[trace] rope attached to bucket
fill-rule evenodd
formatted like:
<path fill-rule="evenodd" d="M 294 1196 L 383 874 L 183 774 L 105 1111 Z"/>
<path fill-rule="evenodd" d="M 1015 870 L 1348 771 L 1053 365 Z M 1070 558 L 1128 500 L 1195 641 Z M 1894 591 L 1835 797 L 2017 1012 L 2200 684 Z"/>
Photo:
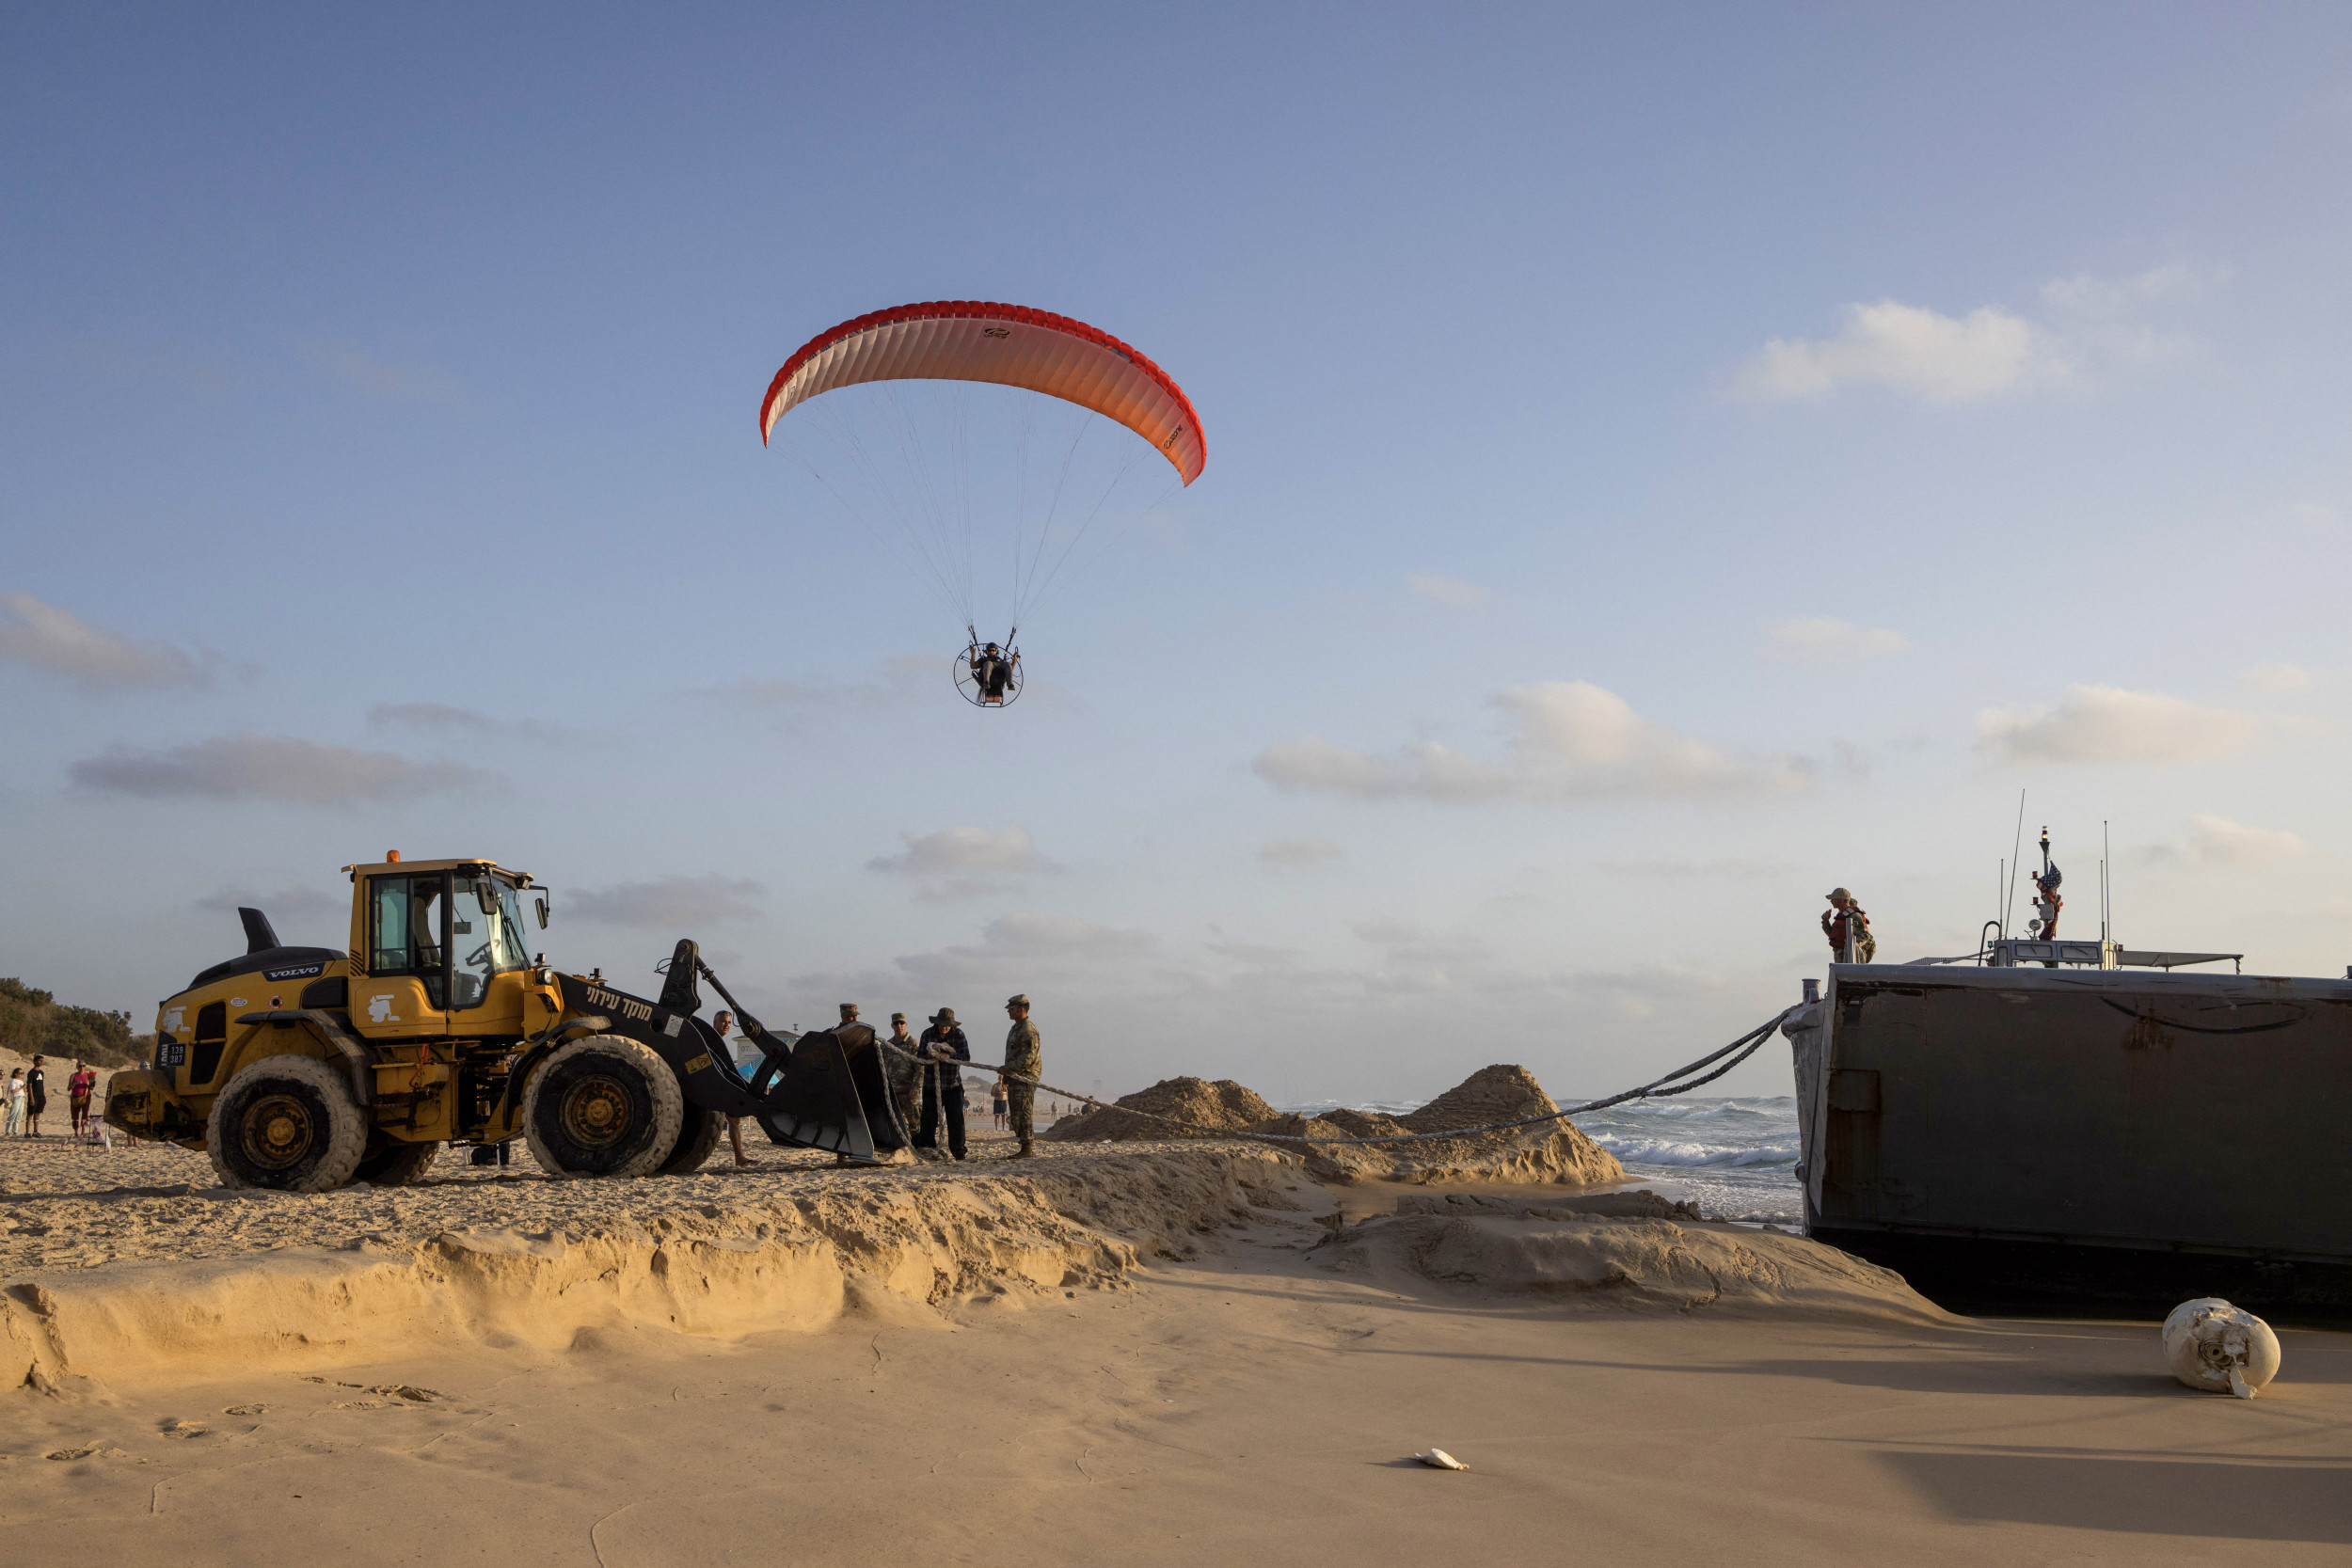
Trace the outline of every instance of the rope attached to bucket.
<path fill-rule="evenodd" d="M 922 1066 L 969 1068 L 1069 1098 L 1098 1109 L 1116 1111 L 1216 1137 L 1290 1145 L 1379 1145 L 1449 1140 L 1537 1125 L 1607 1108 L 1637 1099 L 1663 1098 L 1686 1093 L 1724 1076 L 1753 1054 L 1798 1007 L 1791 1006 L 1718 1050 L 1645 1085 L 1548 1114 L 1504 1122 L 1432 1132 L 1338 1138 L 1252 1132 L 1226 1129 L 1123 1105 L 1111 1104 L 1011 1071 L 1000 1065 L 926 1057 L 878 1036 L 877 1045 Z M 1688 1076 L 1712 1067 L 1703 1077 Z"/>

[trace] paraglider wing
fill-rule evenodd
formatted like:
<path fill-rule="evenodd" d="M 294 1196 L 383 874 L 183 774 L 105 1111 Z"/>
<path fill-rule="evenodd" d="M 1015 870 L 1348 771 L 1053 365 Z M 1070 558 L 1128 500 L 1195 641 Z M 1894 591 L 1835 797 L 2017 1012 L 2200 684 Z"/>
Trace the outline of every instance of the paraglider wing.
<path fill-rule="evenodd" d="M 1178 385 L 1151 360 L 1116 338 L 1073 319 L 1024 307 L 968 301 L 918 303 L 860 316 L 818 335 L 792 356 L 774 377 L 760 412 L 763 443 L 785 413 L 823 392 L 863 383 L 898 379 L 964 380 L 1014 386 L 1067 401 L 1122 424 L 1163 452 L 1187 486 L 1205 467 L 1205 438 L 1192 404 Z"/>

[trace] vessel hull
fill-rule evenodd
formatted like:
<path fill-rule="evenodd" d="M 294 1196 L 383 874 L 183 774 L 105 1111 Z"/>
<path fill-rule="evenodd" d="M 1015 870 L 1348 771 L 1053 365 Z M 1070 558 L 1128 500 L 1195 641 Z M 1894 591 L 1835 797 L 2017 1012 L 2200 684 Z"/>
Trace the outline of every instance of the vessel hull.
<path fill-rule="evenodd" d="M 2252 1298 L 2352 1305 L 2352 981 L 2077 969 L 1833 965 L 1823 1000 L 1792 1022 L 1808 1232 L 1906 1274 L 1930 1295 L 1964 1293 L 1967 1280 L 1999 1278 L 2162 1315 L 2176 1284 L 2229 1275 Z"/>

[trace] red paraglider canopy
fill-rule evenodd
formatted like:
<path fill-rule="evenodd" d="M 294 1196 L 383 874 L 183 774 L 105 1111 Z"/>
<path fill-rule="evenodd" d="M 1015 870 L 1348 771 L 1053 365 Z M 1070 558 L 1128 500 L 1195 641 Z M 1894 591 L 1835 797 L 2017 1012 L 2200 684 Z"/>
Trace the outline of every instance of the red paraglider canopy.
<path fill-rule="evenodd" d="M 1110 335 L 1076 320 L 1025 307 L 971 301 L 916 303 L 864 315 L 821 332 L 798 350 L 775 375 L 760 410 L 763 444 L 782 417 L 799 404 L 840 387 L 894 379 L 942 379 L 994 383 L 1028 388 L 1092 410 L 1129 428 L 1163 452 L 1187 486 L 1205 467 L 1205 438 L 1193 404 L 1178 385 L 1150 358 Z"/>

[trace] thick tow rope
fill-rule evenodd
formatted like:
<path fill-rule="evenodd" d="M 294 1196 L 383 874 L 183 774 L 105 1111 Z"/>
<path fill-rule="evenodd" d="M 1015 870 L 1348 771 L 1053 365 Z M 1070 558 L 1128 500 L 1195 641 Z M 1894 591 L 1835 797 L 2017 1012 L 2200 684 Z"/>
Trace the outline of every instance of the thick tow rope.
<path fill-rule="evenodd" d="M 1430 1132 L 1364 1137 L 1314 1137 L 1235 1131 L 1103 1101 L 1008 1069 L 1005 1066 L 944 1058 L 929 1058 L 877 1036 L 877 1044 L 924 1067 L 947 1066 L 993 1073 L 1009 1082 L 1025 1084 L 1099 1109 L 1117 1111 L 1217 1137 L 1291 1145 L 1379 1145 L 1450 1140 L 1557 1121 L 1636 1100 L 1677 1096 L 1717 1080 L 1749 1058 L 1797 1008 L 1790 1007 L 1713 1053 L 1646 1085 L 1614 1095 L 1547 1114 L 1510 1121 Z M 1689 1076 L 1712 1067 L 1703 1077 Z"/>

